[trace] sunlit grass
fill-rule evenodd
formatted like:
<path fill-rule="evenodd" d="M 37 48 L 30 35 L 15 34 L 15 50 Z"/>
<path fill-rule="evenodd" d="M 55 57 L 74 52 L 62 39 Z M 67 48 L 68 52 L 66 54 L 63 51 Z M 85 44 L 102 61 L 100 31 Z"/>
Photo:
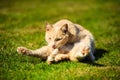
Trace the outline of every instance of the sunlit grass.
<path fill-rule="evenodd" d="M 0 79 L 3 80 L 25 80 L 23 79 L 30 80 L 118 80 L 120 75 L 120 53 L 120 37 L 119 39 L 120 33 L 120 17 L 119 12 L 120 14 L 120 9 L 119 7 L 120 1 L 116 0 L 106 0 L 108 1 L 100 0 L 56 0 L 52 1 L 46 0 L 33 0 L 35 1 L 29 0 L 23 0 L 25 1 L 17 0 L 4 0 L 0 2 Z M 92 32 L 95 38 L 96 47 L 96 51 L 95 53 L 96 59 L 95 64 L 91 64 L 87 61 L 85 61 L 77 63 L 68 61 L 64 61 L 56 64 L 49 65 L 44 61 L 42 61 L 38 58 L 28 56 L 24 56 L 20 55 L 16 52 L 16 48 L 19 46 L 24 46 L 31 49 L 36 49 L 46 45 L 45 38 L 44 40 L 45 30 L 45 22 L 49 22 L 52 24 L 59 20 L 64 18 L 68 19 L 74 22 L 80 24 Z"/>

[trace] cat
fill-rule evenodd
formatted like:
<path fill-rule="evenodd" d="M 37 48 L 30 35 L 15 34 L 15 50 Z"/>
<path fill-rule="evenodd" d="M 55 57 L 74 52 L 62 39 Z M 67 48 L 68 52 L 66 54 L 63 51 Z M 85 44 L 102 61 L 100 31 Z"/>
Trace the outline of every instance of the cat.
<path fill-rule="evenodd" d="M 42 59 L 47 59 L 47 61 L 50 65 L 52 62 L 53 61 L 57 62 L 65 59 L 69 59 L 71 61 L 77 61 L 81 60 L 86 57 L 89 57 L 92 62 L 94 62 L 95 58 L 93 54 L 94 54 L 94 39 L 92 34 L 86 29 L 81 26 L 81 25 L 73 23 L 71 21 L 64 19 L 62 20 L 61 20 L 52 25 L 48 23 L 46 25 L 46 29 L 45 40 L 47 41 L 48 45 L 36 50 L 31 50 L 24 47 L 19 47 L 17 48 L 17 52 L 21 54 L 33 56 L 40 57 Z"/>

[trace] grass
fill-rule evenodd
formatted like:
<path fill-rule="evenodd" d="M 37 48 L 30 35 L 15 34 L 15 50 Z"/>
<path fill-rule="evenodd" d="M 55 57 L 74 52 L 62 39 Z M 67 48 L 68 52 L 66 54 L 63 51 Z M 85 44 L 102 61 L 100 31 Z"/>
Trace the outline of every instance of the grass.
<path fill-rule="evenodd" d="M 120 1 L 118 0 L 63 0 L 33 0 L 35 1 L 29 0 L 1 0 L 0 5 L 0 79 L 3 80 L 116 80 L 120 79 L 120 25 Z M 96 53 L 95 51 L 96 60 L 94 64 L 91 64 L 87 61 L 80 62 L 76 63 L 68 61 L 64 61 L 57 64 L 48 65 L 45 61 L 42 61 L 38 58 L 28 56 L 24 56 L 20 55 L 16 52 L 16 48 L 19 46 L 24 46 L 28 48 L 35 49 L 47 44 L 46 43 L 44 39 L 45 29 L 45 22 L 47 21 L 51 23 L 53 23 L 63 18 L 67 18 L 73 22 L 83 25 L 84 27 L 92 32 L 95 38 L 96 46 Z"/>

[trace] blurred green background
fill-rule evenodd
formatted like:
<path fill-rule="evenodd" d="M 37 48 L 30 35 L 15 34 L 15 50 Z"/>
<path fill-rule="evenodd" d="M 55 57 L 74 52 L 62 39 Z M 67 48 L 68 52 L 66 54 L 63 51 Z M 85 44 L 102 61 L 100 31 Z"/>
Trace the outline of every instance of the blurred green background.
<path fill-rule="evenodd" d="M 120 78 L 120 0 L 0 0 L 0 79 L 3 80 L 119 80 Z M 45 28 L 45 22 L 48 22 L 52 24 L 59 20 L 62 19 L 68 19 L 73 22 L 76 23 L 80 24 L 92 32 L 95 38 L 96 47 L 96 51 L 95 53 L 96 59 L 95 64 L 90 64 L 89 61 L 74 63 L 76 62 L 64 61 L 57 64 L 48 65 L 45 61 L 42 61 L 38 58 L 37 58 L 26 56 L 19 55 L 16 51 L 17 47 L 20 46 L 24 46 L 31 49 L 36 49 L 46 45 L 45 38 L 44 40 Z"/>

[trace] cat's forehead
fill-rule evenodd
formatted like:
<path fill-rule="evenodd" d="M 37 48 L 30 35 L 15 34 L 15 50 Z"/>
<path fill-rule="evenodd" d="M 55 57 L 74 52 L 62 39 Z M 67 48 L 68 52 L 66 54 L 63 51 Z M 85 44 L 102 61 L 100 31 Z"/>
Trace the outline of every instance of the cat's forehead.
<path fill-rule="evenodd" d="M 59 26 L 54 26 L 56 27 L 53 27 L 55 31 L 56 29 L 56 31 L 60 30 L 60 27 Z"/>
<path fill-rule="evenodd" d="M 58 25 L 57 27 L 53 27 L 53 32 L 56 33 L 60 32 L 60 27 Z"/>
<path fill-rule="evenodd" d="M 53 28 L 50 30 L 46 32 L 50 35 L 52 35 L 58 32 L 58 29 L 57 28 Z"/>
<path fill-rule="evenodd" d="M 46 33 L 47 35 L 53 37 L 60 36 L 61 32 L 62 34 L 61 30 L 61 26 L 53 26 L 53 28 L 52 28 L 48 31 Z"/>

